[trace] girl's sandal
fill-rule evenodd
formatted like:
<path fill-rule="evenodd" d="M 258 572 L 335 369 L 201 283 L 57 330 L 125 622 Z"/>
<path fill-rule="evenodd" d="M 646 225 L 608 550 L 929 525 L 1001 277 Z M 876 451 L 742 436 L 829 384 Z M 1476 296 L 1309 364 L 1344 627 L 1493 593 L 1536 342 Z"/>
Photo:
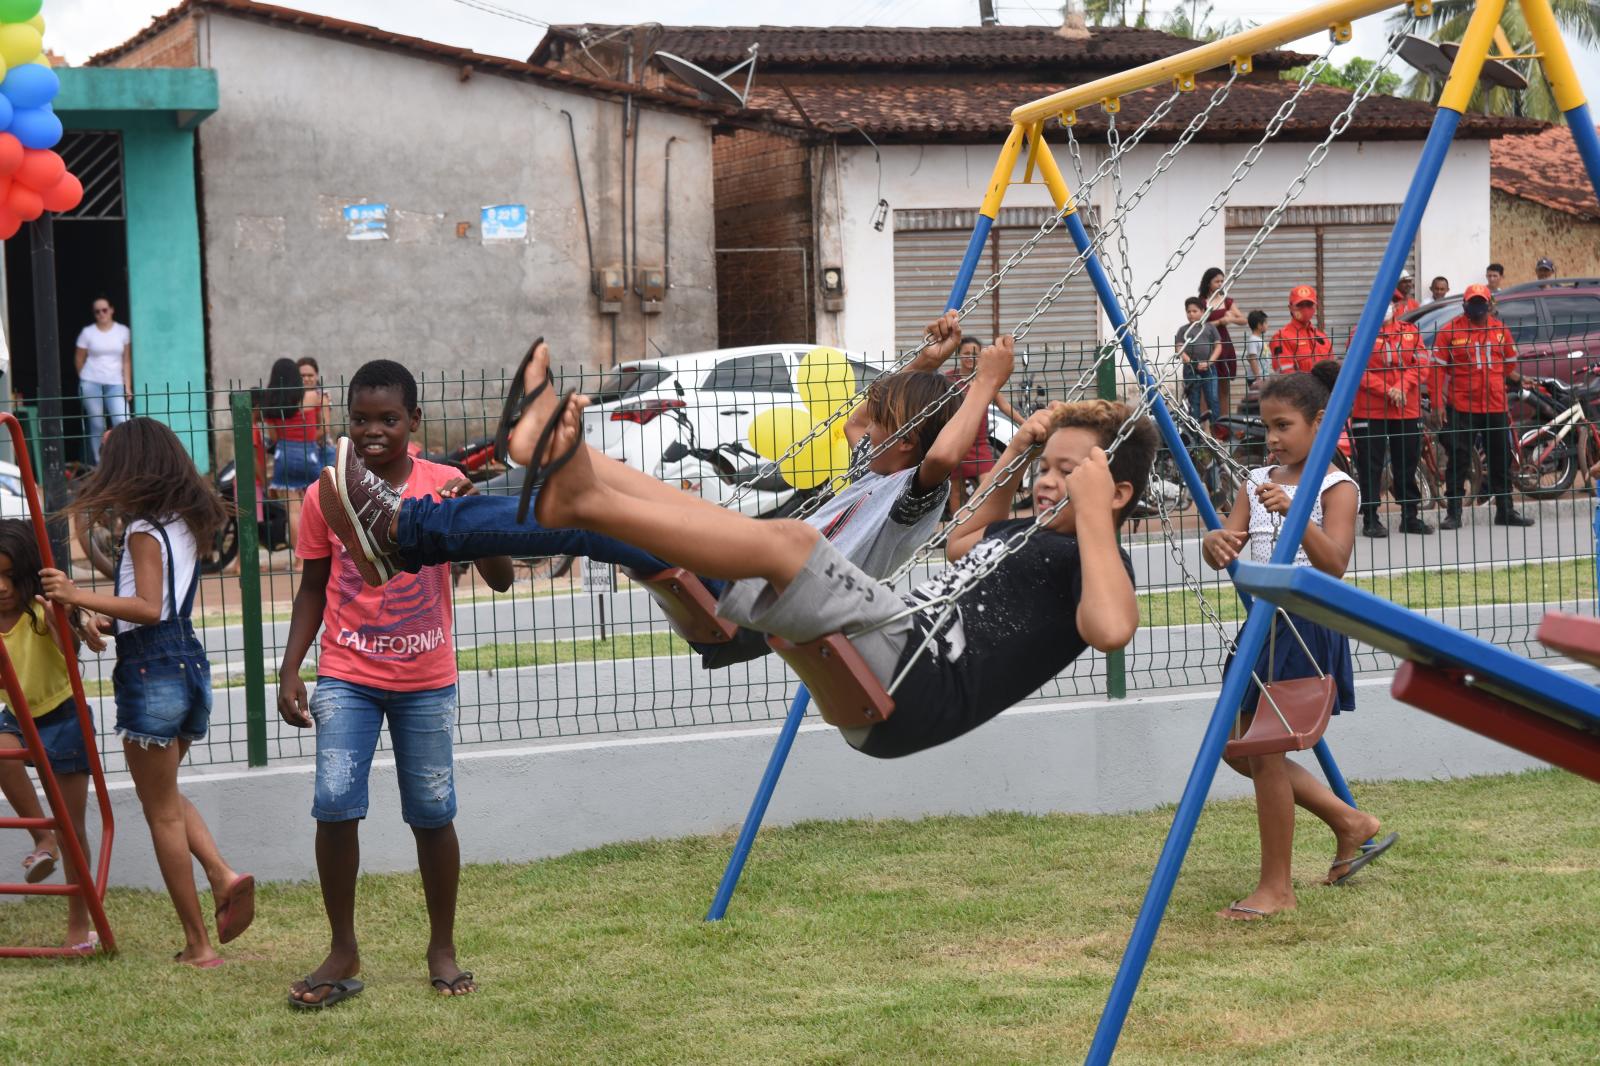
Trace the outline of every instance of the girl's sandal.
<path fill-rule="evenodd" d="M 516 521 L 520 524 L 526 522 L 533 493 L 546 482 L 551 475 L 571 460 L 585 443 L 581 431 L 575 437 L 573 441 L 562 453 L 547 464 L 540 465 L 539 457 L 543 455 L 553 436 L 563 420 L 577 390 L 567 390 L 562 396 L 551 416 L 541 431 L 520 492 Z M 535 394 L 543 390 L 543 385 Z"/>
<path fill-rule="evenodd" d="M 540 345 L 545 342 L 541 335 L 532 343 L 512 375 L 494 439 L 494 459 L 503 466 L 509 463 L 508 445 L 510 432 L 531 404 L 548 388 L 554 383 L 553 374 L 548 372 L 546 380 L 530 393 L 524 394 L 524 380 L 527 369 Z"/>
<path fill-rule="evenodd" d="M 20 861 L 26 883 L 35 884 L 47 879 L 55 870 L 59 857 L 47 848 L 37 848 Z"/>

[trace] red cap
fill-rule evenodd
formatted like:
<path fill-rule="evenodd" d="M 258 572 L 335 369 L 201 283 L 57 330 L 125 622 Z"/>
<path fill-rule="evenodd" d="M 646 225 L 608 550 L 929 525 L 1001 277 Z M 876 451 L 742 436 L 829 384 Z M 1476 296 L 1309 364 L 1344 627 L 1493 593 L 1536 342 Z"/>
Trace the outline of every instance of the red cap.
<path fill-rule="evenodd" d="M 1289 296 L 1289 303 L 1291 307 L 1306 302 L 1310 302 L 1314 304 L 1318 302 L 1316 290 L 1310 285 L 1301 285 L 1292 289 Z"/>
<path fill-rule="evenodd" d="M 1491 290 L 1485 284 L 1474 284 L 1467 287 L 1463 295 L 1463 304 L 1475 298 L 1480 298 L 1486 301 L 1492 301 L 1493 297 Z"/>

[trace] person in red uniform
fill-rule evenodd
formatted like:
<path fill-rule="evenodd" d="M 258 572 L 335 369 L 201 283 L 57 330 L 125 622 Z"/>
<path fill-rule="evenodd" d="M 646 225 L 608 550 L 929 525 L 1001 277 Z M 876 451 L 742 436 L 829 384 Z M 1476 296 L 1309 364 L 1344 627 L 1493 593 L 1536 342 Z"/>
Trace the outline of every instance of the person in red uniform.
<path fill-rule="evenodd" d="M 1420 305 L 1414 294 L 1414 277 L 1408 270 L 1401 273 L 1396 290 L 1399 306 L 1396 315 L 1403 315 L 1419 307 Z"/>
<path fill-rule="evenodd" d="M 1406 300 L 1402 291 L 1395 291 L 1390 315 L 1381 327 L 1355 397 L 1350 424 L 1355 469 L 1360 492 L 1363 536 L 1385 538 L 1389 533 L 1378 517 L 1386 459 L 1391 469 L 1395 497 L 1402 509 L 1402 533 L 1432 535 L 1434 528 L 1419 517 L 1420 499 L 1415 476 L 1420 457 L 1420 398 L 1423 376 L 1432 362 L 1417 327 L 1401 318 Z"/>
<path fill-rule="evenodd" d="M 1331 356 L 1332 346 L 1328 336 L 1316 326 L 1317 294 L 1313 286 L 1301 285 L 1292 289 L 1289 297 L 1290 321 L 1273 335 L 1268 345 L 1273 373 L 1310 372 L 1314 365 Z"/>
<path fill-rule="evenodd" d="M 1448 530 L 1460 529 L 1462 501 L 1470 474 L 1473 442 L 1481 434 L 1487 457 L 1489 488 L 1495 500 L 1495 525 L 1526 527 L 1534 524 L 1533 519 L 1517 512 L 1512 505 L 1509 474 L 1510 442 L 1506 381 L 1521 382 L 1516 367 L 1516 351 L 1509 329 L 1491 313 L 1492 295 L 1487 285 L 1469 285 L 1463 297 L 1463 313 L 1450 320 L 1435 336 L 1433 355 L 1446 371 L 1449 408 L 1444 436 L 1448 452 L 1446 481 L 1447 515 L 1440 528 Z"/>

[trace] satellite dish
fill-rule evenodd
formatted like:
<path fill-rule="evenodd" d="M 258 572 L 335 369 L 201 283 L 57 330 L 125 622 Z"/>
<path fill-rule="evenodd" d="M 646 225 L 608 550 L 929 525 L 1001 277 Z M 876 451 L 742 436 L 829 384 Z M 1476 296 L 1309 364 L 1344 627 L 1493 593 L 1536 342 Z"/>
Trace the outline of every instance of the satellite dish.
<path fill-rule="evenodd" d="M 1480 81 L 1515 91 L 1525 90 L 1529 84 L 1527 78 L 1507 63 L 1491 58 L 1486 58 L 1480 74 Z M 1438 45 L 1439 51 L 1453 64 L 1461 45 L 1453 42 L 1443 42 Z"/>
<path fill-rule="evenodd" d="M 681 80 L 694 88 L 704 97 L 743 108 L 748 97 L 757 59 L 758 45 L 753 43 L 748 50 L 748 58 L 718 75 L 710 72 L 688 60 L 668 52 L 658 51 L 653 57 L 661 66 Z M 747 68 L 743 91 L 734 88 L 728 80 L 740 70 Z"/>
<path fill-rule="evenodd" d="M 1451 72 L 1452 59 L 1443 52 L 1441 46 L 1423 37 L 1414 35 L 1404 35 L 1398 48 L 1398 54 L 1407 63 L 1422 73 L 1434 79 L 1441 81 L 1447 80 Z"/>

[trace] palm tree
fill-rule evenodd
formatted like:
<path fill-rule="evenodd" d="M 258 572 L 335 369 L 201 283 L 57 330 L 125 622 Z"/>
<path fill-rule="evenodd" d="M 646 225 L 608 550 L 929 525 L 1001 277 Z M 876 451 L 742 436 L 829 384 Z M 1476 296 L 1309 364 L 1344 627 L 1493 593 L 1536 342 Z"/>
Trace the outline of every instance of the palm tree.
<path fill-rule="evenodd" d="M 1479 83 L 1471 99 L 1468 110 L 1491 114 L 1519 114 L 1558 123 L 1564 121 L 1543 70 L 1536 60 L 1517 65 L 1528 76 L 1529 87 L 1520 93 Z M 1556 20 L 1569 45 L 1600 45 L 1600 5 L 1591 0 L 1550 0 Z M 1434 0 L 1433 14 L 1418 21 L 1419 25 L 1436 42 L 1457 42 L 1462 39 L 1476 4 L 1473 0 Z M 1519 50 L 1531 50 L 1531 35 L 1519 5 L 1507 4 L 1500 23 L 1506 35 Z M 1426 75 L 1418 73 L 1408 81 L 1403 91 L 1412 98 L 1434 100 L 1440 87 Z M 1410 15 L 1398 13 L 1389 18 L 1390 29 L 1397 31 L 1404 27 Z"/>

